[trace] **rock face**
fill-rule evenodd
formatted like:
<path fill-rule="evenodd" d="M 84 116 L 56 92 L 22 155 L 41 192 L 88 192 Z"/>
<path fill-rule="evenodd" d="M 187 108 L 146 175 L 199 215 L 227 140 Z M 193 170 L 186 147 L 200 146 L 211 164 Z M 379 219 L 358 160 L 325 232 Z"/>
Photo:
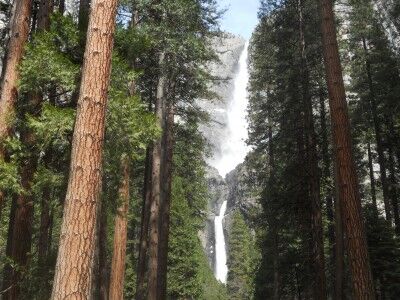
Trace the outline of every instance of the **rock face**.
<path fill-rule="evenodd" d="M 210 115 L 210 122 L 199 127 L 211 146 L 213 154 L 209 161 L 217 160 L 220 156 L 222 151 L 221 147 L 224 139 L 228 134 L 227 124 L 228 120 L 228 107 L 233 97 L 234 87 L 234 78 L 238 68 L 239 59 L 245 45 L 245 39 L 225 32 L 221 37 L 213 38 L 212 43 L 213 47 L 218 55 L 219 61 L 209 65 L 208 68 L 215 79 L 213 85 L 209 88 L 217 95 L 216 99 L 208 99 L 198 100 L 197 104 Z"/>
<path fill-rule="evenodd" d="M 208 167 L 207 174 L 209 196 L 208 211 L 208 217 L 203 231 L 198 233 L 212 269 L 215 269 L 215 246 L 214 220 L 215 216 L 219 214 L 220 209 L 223 202 L 227 200 L 227 211 L 224 220 L 224 226 L 225 236 L 228 236 L 231 226 L 233 211 L 240 211 L 249 225 L 251 225 L 254 212 L 258 207 L 256 199 L 252 194 L 253 190 L 251 185 L 248 180 L 249 173 L 244 163 L 239 165 L 239 166 L 227 175 L 225 179 L 221 177 L 216 169 L 212 167 Z M 229 245 L 226 244 L 227 250 L 229 250 Z"/>

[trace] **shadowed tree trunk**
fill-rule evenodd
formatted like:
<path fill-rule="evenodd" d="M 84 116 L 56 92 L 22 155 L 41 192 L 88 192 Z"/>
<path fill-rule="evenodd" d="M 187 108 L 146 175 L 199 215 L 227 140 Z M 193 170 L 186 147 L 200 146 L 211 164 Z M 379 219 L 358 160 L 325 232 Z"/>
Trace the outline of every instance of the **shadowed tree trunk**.
<path fill-rule="evenodd" d="M 10 37 L 6 51 L 6 55 L 4 62 L 0 92 L 0 160 L 4 159 L 4 150 L 2 144 L 9 134 L 10 126 L 14 116 L 14 106 L 18 96 L 17 85 L 20 76 L 18 67 L 24 54 L 24 48 L 29 36 L 31 14 L 32 0 L 15 0 L 12 11 L 13 11 L 10 22 Z M 5 198 L 2 191 L 0 191 L 0 209 L 5 205 L 3 204 Z"/>
<path fill-rule="evenodd" d="M 370 109 L 372 117 L 374 127 L 376 144 L 377 148 L 378 157 L 378 161 L 380 168 L 380 176 L 382 187 L 383 197 L 385 209 L 386 218 L 390 223 L 392 220 L 392 212 L 390 204 L 390 196 L 388 183 L 387 176 L 387 170 L 383 144 L 382 129 L 377 106 L 376 99 L 371 70 L 371 66 L 368 55 L 368 51 L 365 38 L 363 38 L 362 42 L 364 51 L 366 58 L 365 65 L 366 63 L 366 69 L 370 99 Z M 397 223 L 400 221 L 397 217 Z"/>
<path fill-rule="evenodd" d="M 168 101 L 165 101 L 164 124 L 163 152 L 162 175 L 163 180 L 161 185 L 162 189 L 162 193 L 160 209 L 159 248 L 159 260 L 158 283 L 158 299 L 166 299 L 167 295 L 167 273 L 168 251 L 168 244 L 170 221 L 171 190 L 172 184 L 173 153 L 174 141 L 174 97 L 175 93 L 174 89 L 175 85 L 171 83 Z"/>
<path fill-rule="evenodd" d="M 369 169 L 369 173 L 371 190 L 371 197 L 373 206 L 377 213 L 377 210 L 378 212 L 376 193 L 376 185 L 374 173 L 373 162 L 371 147 L 371 145 L 368 141 L 367 145 L 368 165 Z"/>
<path fill-rule="evenodd" d="M 7 49 L 7 56 L 5 60 L 5 68 L 2 77 L 0 100 L 0 141 L 3 141 L 8 135 L 10 122 L 14 113 L 14 105 L 18 94 L 17 89 L 17 85 L 19 78 L 19 72 L 18 67 L 22 59 L 24 52 L 24 47 L 28 39 L 30 26 L 31 8 L 31 0 L 16 0 L 15 3 L 14 14 L 11 18 L 11 26 L 10 38 Z"/>
<path fill-rule="evenodd" d="M 341 300 L 345 299 L 344 282 L 344 243 L 343 224 L 341 208 L 340 201 L 339 184 L 338 179 L 337 168 L 335 164 L 334 167 L 335 191 L 335 238 L 335 245 L 334 249 L 335 253 L 334 286 L 334 300 Z"/>
<path fill-rule="evenodd" d="M 310 77 L 308 67 L 308 61 L 306 51 L 307 44 L 305 38 L 305 26 L 303 14 L 304 8 L 304 4 L 302 0 L 298 0 L 299 31 L 300 37 L 299 36 L 301 58 L 300 71 L 302 91 L 304 118 L 305 132 L 305 139 L 306 159 L 308 172 L 307 176 L 311 213 L 312 250 L 313 264 L 313 272 L 314 278 L 313 282 L 314 288 L 314 299 L 326 299 L 325 259 L 324 257 L 323 238 L 322 211 L 321 206 L 320 185 L 317 150 L 316 135 L 314 125 L 312 102 L 309 85 Z"/>
<path fill-rule="evenodd" d="M 322 140 L 320 145 L 322 154 L 323 168 L 323 173 L 324 183 L 326 191 L 326 214 L 328 222 L 328 236 L 329 248 L 332 252 L 330 263 L 332 269 L 334 268 L 335 262 L 335 239 L 333 198 L 333 192 L 331 180 L 333 176 L 331 176 L 331 166 L 329 150 L 330 139 L 328 137 L 328 132 L 326 115 L 325 98 L 324 92 L 320 86 L 319 105 L 320 103 L 320 119 Z"/>
<path fill-rule="evenodd" d="M 353 293 L 355 299 L 375 299 L 372 275 L 370 268 L 365 228 L 361 213 L 361 198 L 359 193 L 358 180 L 353 157 L 350 124 L 347 107 L 346 97 L 337 40 L 332 0 L 320 0 L 321 26 L 326 76 L 330 101 L 330 106 L 334 147 L 334 154 L 337 170 L 337 181 L 339 192 L 339 201 L 341 208 L 346 236 L 349 261 L 349 265 L 352 277 Z"/>
<path fill-rule="evenodd" d="M 21 139 L 25 146 L 31 150 L 28 155 L 23 161 L 21 169 L 21 184 L 24 190 L 18 197 L 13 229 L 13 241 L 11 257 L 18 267 L 13 270 L 12 279 L 14 285 L 9 294 L 11 299 L 18 299 L 19 295 L 19 287 L 21 279 L 21 273 L 18 269 L 24 270 L 28 263 L 28 254 L 31 249 L 32 233 L 33 229 L 34 197 L 32 187 L 33 182 L 38 163 L 39 155 L 34 149 L 36 144 L 35 135 L 32 129 L 25 125 L 21 130 Z M 52 5 L 50 0 L 43 0 L 40 4 L 37 22 L 38 22 L 37 31 L 42 31 L 48 29 L 50 22 L 49 18 Z M 43 100 L 43 96 L 39 93 L 30 93 L 26 96 L 28 100 L 27 112 L 34 116 L 40 115 Z M 42 212 L 43 222 L 48 214 L 48 208 L 42 207 L 46 209 Z M 40 263 L 42 263 L 43 248 L 39 247 L 39 255 Z M 43 198 L 48 197 L 49 193 L 44 193 Z M 47 235 L 41 235 L 42 238 Z M 41 240 L 47 244 L 47 241 Z"/>
<path fill-rule="evenodd" d="M 119 190 L 119 206 L 116 213 L 115 218 L 113 252 L 110 280 L 109 295 L 109 300 L 118 300 L 123 299 L 123 293 L 125 273 L 126 250 L 127 242 L 127 234 L 128 228 L 127 217 L 128 213 L 130 196 L 129 191 L 129 159 L 125 154 L 121 159 L 121 165 L 122 179 Z"/>
<path fill-rule="evenodd" d="M 158 277 L 158 254 L 159 232 L 160 204 L 161 184 L 160 186 L 161 166 L 161 157 L 162 137 L 155 141 L 152 154 L 152 177 L 151 198 L 150 217 L 149 224 L 150 228 L 149 243 L 149 266 L 148 275 L 147 296 L 147 300 L 156 300 L 158 293 L 158 285 L 157 281 Z M 165 58 L 165 54 L 161 53 L 159 58 L 160 74 L 158 82 L 155 109 L 158 124 L 162 129 L 163 117 L 162 109 L 165 96 L 165 92 L 166 78 L 162 71 Z"/>
<path fill-rule="evenodd" d="M 5 254 L 9 259 L 11 257 L 12 247 L 12 240 L 13 234 L 12 236 L 15 214 L 17 204 L 16 199 L 13 198 L 11 205 L 9 218 L 8 229 L 7 241 L 6 245 Z M 3 274 L 2 291 L 8 291 L 3 294 L 4 299 L 8 299 L 8 292 L 12 286 L 11 276 L 12 272 L 12 267 L 11 265 L 7 263 L 4 267 Z"/>
<path fill-rule="evenodd" d="M 152 148 L 148 147 L 146 155 L 146 160 L 144 182 L 144 188 L 142 209 L 141 218 L 141 225 L 139 247 L 139 251 L 137 273 L 136 300 L 141 300 L 145 298 L 145 291 L 144 286 L 146 270 L 147 255 L 148 241 L 148 233 L 150 212 L 151 198 L 151 186 L 152 164 L 151 156 L 152 152 Z"/>
<path fill-rule="evenodd" d="M 101 188 L 102 168 L 102 152 L 104 140 L 104 127 L 107 96 L 111 71 L 111 61 L 117 4 L 117 0 L 94 0 L 91 9 L 82 76 L 72 148 L 69 182 L 66 196 L 59 248 L 53 286 L 52 299 L 66 299 L 72 295 L 76 299 L 89 299 L 91 295 L 91 289 L 93 274 L 94 253 L 96 240 L 96 222 Z"/>

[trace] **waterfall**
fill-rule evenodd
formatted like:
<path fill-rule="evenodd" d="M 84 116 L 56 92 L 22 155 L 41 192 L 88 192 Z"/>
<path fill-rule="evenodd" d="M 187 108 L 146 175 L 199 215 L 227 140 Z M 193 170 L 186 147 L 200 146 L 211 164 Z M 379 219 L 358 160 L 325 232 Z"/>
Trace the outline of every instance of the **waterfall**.
<path fill-rule="evenodd" d="M 224 201 L 220 209 L 219 216 L 215 216 L 214 225 L 215 223 L 215 244 L 216 266 L 215 275 L 217 279 L 221 281 L 222 283 L 226 283 L 227 273 L 228 271 L 226 263 L 227 263 L 226 254 L 225 241 L 223 227 L 223 220 L 225 213 L 226 209 L 227 201 Z"/>
<path fill-rule="evenodd" d="M 227 173 L 233 170 L 236 166 L 244 161 L 245 157 L 249 151 L 249 148 L 245 142 L 248 136 L 246 114 L 248 102 L 247 87 L 249 77 L 247 61 L 248 55 L 248 43 L 246 42 L 245 46 L 240 56 L 239 63 L 239 68 L 234 80 L 234 92 L 232 100 L 229 104 L 228 109 L 228 129 L 229 133 L 224 142 L 222 149 L 222 156 L 215 162 L 215 166 L 219 172 L 221 176 L 225 177 Z M 227 265 L 227 259 L 223 226 L 223 221 L 226 211 L 227 201 L 224 201 L 220 209 L 219 216 L 216 216 L 214 221 L 215 229 L 215 256 L 216 260 L 215 273 L 216 278 L 226 284 L 228 270 Z"/>
<path fill-rule="evenodd" d="M 249 78 L 248 65 L 247 67 L 248 49 L 248 42 L 246 42 L 245 46 L 240 56 L 238 70 L 234 80 L 234 92 L 232 100 L 229 104 L 227 113 L 228 115 L 228 136 L 226 136 L 222 147 L 222 155 L 214 164 L 220 175 L 224 177 L 238 165 L 243 162 L 245 157 L 249 150 L 249 148 L 245 142 L 248 136 L 246 114 L 248 102 L 247 93 L 247 86 Z"/>

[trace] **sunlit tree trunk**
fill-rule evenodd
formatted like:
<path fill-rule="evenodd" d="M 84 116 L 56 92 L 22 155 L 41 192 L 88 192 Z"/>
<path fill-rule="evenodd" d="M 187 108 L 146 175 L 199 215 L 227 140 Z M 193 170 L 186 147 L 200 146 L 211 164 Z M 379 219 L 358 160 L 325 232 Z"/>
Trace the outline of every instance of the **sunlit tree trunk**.
<path fill-rule="evenodd" d="M 2 144 L 9 134 L 10 126 L 14 116 L 15 110 L 14 106 L 18 96 L 17 85 L 20 77 L 18 67 L 24 54 L 24 48 L 29 36 L 31 14 L 32 2 L 31 0 L 15 0 L 13 8 L 13 15 L 11 16 L 10 33 L 10 37 L 6 51 L 6 56 L 4 61 L 1 86 L 0 91 L 0 160 L 4 159 L 4 150 Z M 4 196 L 3 191 L 0 191 L 0 210 L 4 205 Z"/>
<path fill-rule="evenodd" d="M 104 129 L 107 95 L 111 71 L 111 61 L 117 4 L 117 0 L 94 0 L 91 9 L 86 46 L 76 121 L 73 140 L 69 181 L 65 203 L 63 220 L 61 230 L 60 243 L 55 271 L 52 295 L 52 299 L 66 299 L 73 295 L 74 299 L 89 299 L 91 295 L 91 289 L 93 274 L 93 265 L 96 234 L 96 222 L 101 188 L 102 168 L 102 154 L 104 139 Z"/>
<path fill-rule="evenodd" d="M 359 193 L 358 180 L 352 152 L 352 145 L 349 119 L 341 65 L 337 40 L 332 0 L 320 0 L 322 32 L 326 75 L 330 101 L 330 106 L 334 147 L 334 155 L 336 162 L 339 193 L 339 199 L 347 240 L 347 244 L 349 264 L 352 277 L 353 293 L 355 299 L 375 299 L 372 276 L 370 267 L 365 228 L 361 213 L 361 198 Z"/>
<path fill-rule="evenodd" d="M 118 300 L 123 299 L 123 293 L 125 273 L 126 250 L 128 225 L 127 220 L 130 196 L 129 191 L 129 159 L 125 154 L 121 159 L 122 182 L 121 182 L 119 190 L 119 206 L 116 213 L 114 231 L 113 254 L 111 268 L 109 295 L 109 300 Z"/>

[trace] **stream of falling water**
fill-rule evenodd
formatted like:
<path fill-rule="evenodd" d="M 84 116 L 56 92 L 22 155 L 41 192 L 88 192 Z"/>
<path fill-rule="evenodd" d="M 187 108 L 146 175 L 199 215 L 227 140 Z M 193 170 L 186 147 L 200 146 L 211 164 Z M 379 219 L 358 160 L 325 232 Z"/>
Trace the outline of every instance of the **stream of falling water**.
<path fill-rule="evenodd" d="M 246 115 L 246 111 L 248 103 L 247 86 L 249 77 L 247 61 L 248 55 L 248 44 L 247 41 L 239 60 L 239 67 L 234 82 L 234 92 L 232 100 L 228 107 L 228 127 L 229 133 L 224 142 L 222 149 L 222 155 L 220 159 L 215 165 L 221 176 L 225 177 L 230 172 L 239 164 L 243 162 L 249 150 L 246 141 L 248 136 Z M 223 221 L 226 211 L 227 201 L 224 201 L 220 209 L 219 216 L 216 216 L 214 221 L 215 229 L 215 255 L 216 259 L 215 274 L 216 278 L 226 284 L 228 270 L 227 265 L 227 260 L 225 240 L 223 226 Z"/>

